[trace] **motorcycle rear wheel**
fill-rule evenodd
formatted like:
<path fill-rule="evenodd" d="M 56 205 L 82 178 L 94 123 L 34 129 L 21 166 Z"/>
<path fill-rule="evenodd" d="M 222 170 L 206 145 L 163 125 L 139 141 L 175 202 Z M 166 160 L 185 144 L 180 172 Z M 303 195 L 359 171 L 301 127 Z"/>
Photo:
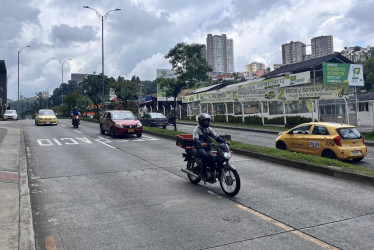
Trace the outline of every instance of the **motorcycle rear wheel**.
<path fill-rule="evenodd" d="M 188 170 L 198 175 L 200 174 L 200 170 L 197 164 L 194 159 L 190 159 L 187 164 L 187 170 Z M 201 181 L 201 177 L 195 177 L 191 175 L 187 174 L 188 177 L 191 183 L 197 184 Z"/>
<path fill-rule="evenodd" d="M 226 172 L 223 168 L 219 180 L 221 188 L 225 194 L 231 197 L 237 195 L 240 189 L 240 179 L 239 175 L 237 171 L 232 169 L 226 170 Z"/>

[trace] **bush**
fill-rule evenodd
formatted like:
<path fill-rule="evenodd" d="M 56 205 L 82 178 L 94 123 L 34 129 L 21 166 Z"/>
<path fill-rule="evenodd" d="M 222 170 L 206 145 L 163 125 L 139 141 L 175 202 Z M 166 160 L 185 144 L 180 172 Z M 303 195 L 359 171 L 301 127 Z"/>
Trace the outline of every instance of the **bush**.
<path fill-rule="evenodd" d="M 246 119 L 245 120 L 244 123 L 250 125 L 262 125 L 262 118 L 258 116 L 248 116 L 244 118 Z"/>
<path fill-rule="evenodd" d="M 224 115 L 216 115 L 218 116 L 214 116 L 214 122 L 218 122 L 225 123 L 226 121 L 226 116 Z"/>
<path fill-rule="evenodd" d="M 287 117 L 287 126 L 295 126 L 303 123 L 312 122 L 312 119 L 311 118 L 307 118 L 299 116 L 294 116 L 290 117 Z"/>
<path fill-rule="evenodd" d="M 304 123 L 311 122 L 312 120 L 311 118 L 307 118 L 299 116 L 287 116 L 286 119 L 287 122 L 287 126 L 291 126 L 291 127 Z M 270 119 L 266 118 L 265 119 L 265 124 L 284 125 L 284 117 L 282 116 L 283 117 L 278 117 Z"/>

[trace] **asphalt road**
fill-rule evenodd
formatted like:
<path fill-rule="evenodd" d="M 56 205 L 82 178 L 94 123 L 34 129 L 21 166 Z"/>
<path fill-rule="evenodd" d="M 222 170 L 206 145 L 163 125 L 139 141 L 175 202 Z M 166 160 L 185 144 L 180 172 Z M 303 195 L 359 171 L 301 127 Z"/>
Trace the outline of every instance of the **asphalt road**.
<path fill-rule="evenodd" d="M 219 128 L 213 128 L 218 134 L 223 135 L 227 134 L 231 135 L 232 139 L 233 140 L 248 144 L 262 146 L 275 148 L 274 142 L 277 137 L 276 133 L 272 134 L 255 132 L 238 130 Z M 352 164 L 374 170 L 374 146 L 367 146 L 368 150 L 368 154 L 361 162 L 357 162 L 347 161 Z M 182 131 L 188 132 L 192 133 L 196 125 L 182 124 L 177 124 L 177 130 Z M 169 125 L 166 129 L 174 130 L 174 127 Z"/>
<path fill-rule="evenodd" d="M 100 135 L 98 124 L 83 121 L 78 129 L 72 128 L 69 120 L 61 120 L 58 126 L 37 127 L 30 121 L 21 121 L 24 131 L 29 172 L 31 198 L 37 249 L 132 249 L 322 249 L 326 248 L 357 249 L 371 249 L 374 243 L 374 187 L 287 167 L 234 154 L 231 162 L 237 167 L 242 183 L 240 193 L 234 198 L 225 197 L 218 184 L 192 185 L 180 170 L 185 164 L 181 155 L 183 151 L 170 140 L 144 134 L 143 138 L 129 137 L 112 139 L 107 135 Z"/>

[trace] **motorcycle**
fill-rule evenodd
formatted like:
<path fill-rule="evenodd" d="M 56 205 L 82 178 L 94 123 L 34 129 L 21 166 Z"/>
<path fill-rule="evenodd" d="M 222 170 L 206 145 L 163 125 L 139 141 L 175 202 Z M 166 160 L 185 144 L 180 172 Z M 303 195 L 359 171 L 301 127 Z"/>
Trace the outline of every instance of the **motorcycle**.
<path fill-rule="evenodd" d="M 73 117 L 72 124 L 74 128 L 78 128 L 80 123 L 80 119 L 79 115 L 73 115 Z"/>
<path fill-rule="evenodd" d="M 207 171 L 207 178 L 202 181 L 207 182 L 212 184 L 219 180 L 221 188 L 225 194 L 231 197 L 237 195 L 240 189 L 240 184 L 241 184 L 239 175 L 235 167 L 229 163 L 229 161 L 232 155 L 227 143 L 215 144 L 211 143 L 210 146 L 210 150 L 209 154 L 213 157 L 215 163 L 211 164 L 206 167 Z M 185 153 L 183 153 L 184 161 L 187 161 L 187 167 L 180 170 L 185 173 L 186 173 L 191 183 L 198 184 L 202 180 L 201 171 L 201 159 L 197 155 L 197 150 L 193 146 L 193 139 L 191 133 L 186 135 L 178 135 L 176 143 L 178 147 L 185 149 Z"/>

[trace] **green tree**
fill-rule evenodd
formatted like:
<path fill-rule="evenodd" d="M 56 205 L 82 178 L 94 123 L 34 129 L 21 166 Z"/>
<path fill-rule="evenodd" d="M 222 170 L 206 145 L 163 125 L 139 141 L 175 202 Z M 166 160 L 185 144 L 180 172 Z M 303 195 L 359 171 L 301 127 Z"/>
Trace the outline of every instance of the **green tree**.
<path fill-rule="evenodd" d="M 156 81 L 144 81 L 143 84 L 142 90 L 144 94 L 144 95 L 148 95 L 153 94 L 157 92 L 157 85 Z"/>
<path fill-rule="evenodd" d="M 81 84 L 82 88 L 85 93 L 91 100 L 94 105 L 95 109 L 96 116 L 98 119 L 99 107 L 98 105 L 103 101 L 102 98 L 102 76 L 100 75 L 95 75 L 95 71 L 92 75 L 87 75 L 87 76 L 83 81 Z M 108 90 L 108 82 L 110 81 L 106 76 L 104 79 L 104 84 Z"/>
<path fill-rule="evenodd" d="M 69 112 L 69 116 L 70 114 L 70 112 L 74 107 L 77 107 L 79 111 L 84 109 L 85 101 L 85 97 L 81 94 L 79 90 L 75 90 L 77 91 L 71 92 L 64 98 L 64 105 L 66 105 L 70 111 Z"/>
<path fill-rule="evenodd" d="M 363 62 L 363 70 L 365 89 L 369 91 L 374 89 L 374 57 L 372 57 L 372 58 Z"/>
<path fill-rule="evenodd" d="M 138 77 L 133 76 L 132 80 L 126 80 L 122 77 L 119 76 L 117 80 L 111 83 L 111 87 L 114 91 L 117 96 L 117 101 L 123 101 L 125 110 L 127 109 L 127 105 L 128 101 L 138 99 L 137 93 L 139 88 L 138 89 L 138 85 L 140 81 Z"/>
<path fill-rule="evenodd" d="M 175 47 L 171 49 L 167 55 L 165 55 L 165 58 L 168 59 L 172 66 L 172 69 L 176 71 L 177 79 L 164 79 L 162 78 L 156 79 L 167 96 L 174 97 L 173 108 L 174 106 L 174 117 L 176 117 L 176 98 L 183 88 L 192 87 L 196 84 L 202 81 L 208 80 L 209 78 L 207 73 L 212 71 L 212 69 L 205 60 L 202 55 L 202 50 L 205 45 L 198 44 L 194 44 L 178 43 Z M 175 132 L 177 130 L 175 122 L 174 128 Z"/>

